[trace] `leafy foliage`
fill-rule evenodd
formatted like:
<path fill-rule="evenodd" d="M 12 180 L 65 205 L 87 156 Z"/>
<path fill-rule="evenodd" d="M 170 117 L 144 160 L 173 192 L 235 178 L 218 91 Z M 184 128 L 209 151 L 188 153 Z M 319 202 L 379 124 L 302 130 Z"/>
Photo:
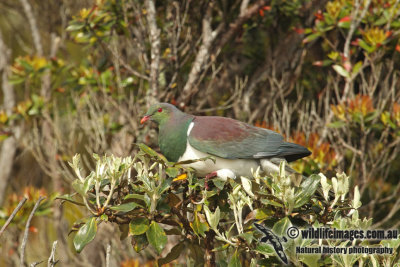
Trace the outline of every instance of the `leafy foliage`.
<path fill-rule="evenodd" d="M 240 266 L 245 263 L 268 265 L 277 263 L 275 251 L 270 244 L 260 242 L 260 234 L 253 226 L 253 222 L 263 222 L 278 236 L 286 236 L 287 229 L 294 224 L 300 227 L 319 227 L 331 225 L 338 229 L 369 229 L 373 219 L 360 219 L 357 210 L 361 205 L 358 187 L 354 188 L 354 199 L 349 199 L 349 177 L 342 173 L 329 180 L 322 174 L 300 179 L 293 176 L 285 176 L 285 165 L 281 164 L 279 173 L 271 177 L 260 175 L 260 170 L 255 171 L 252 178 L 243 177 L 225 182 L 214 180 L 215 186 L 209 191 L 205 190 L 204 181 L 196 177 L 191 170 L 178 163 L 169 162 L 161 155 L 141 143 L 140 149 L 133 159 L 110 156 L 101 157 L 94 155 L 97 163 L 96 168 L 87 176 L 82 175 L 78 154 L 71 164 L 78 178 L 74 181 L 76 191 L 80 196 L 74 204 L 81 198 L 92 215 L 79 228 L 74 239 L 75 248 L 79 253 L 94 237 L 98 224 L 110 222 L 120 225 L 129 225 L 129 234 L 135 250 L 139 252 L 145 249 L 150 245 L 156 254 L 165 256 L 158 259 L 160 264 L 165 264 L 185 254 L 196 264 L 202 264 L 208 260 L 201 255 L 215 254 L 214 259 L 218 265 Z M 371 255 L 367 257 L 357 255 L 349 259 L 347 255 L 303 255 L 293 253 L 295 246 L 309 246 L 316 243 L 311 240 L 302 240 L 300 236 L 283 244 L 290 261 L 297 266 L 307 265 L 313 267 L 316 261 L 323 265 L 335 262 L 340 266 L 351 266 L 357 263 L 362 264 L 377 262 L 384 264 L 393 264 L 397 255 Z M 169 235 L 178 235 L 178 241 L 168 254 L 163 253 Z M 396 250 L 400 243 L 393 239 L 392 242 L 381 241 L 381 245 L 392 247 Z M 334 241 L 328 240 L 326 245 L 337 246 L 345 246 L 348 241 Z M 175 179 L 180 173 L 186 173 L 187 179 Z M 66 201 L 72 201 L 72 196 L 62 196 Z M 203 250 L 199 257 L 193 250 Z M 368 245 L 367 241 L 363 241 L 362 245 Z"/>

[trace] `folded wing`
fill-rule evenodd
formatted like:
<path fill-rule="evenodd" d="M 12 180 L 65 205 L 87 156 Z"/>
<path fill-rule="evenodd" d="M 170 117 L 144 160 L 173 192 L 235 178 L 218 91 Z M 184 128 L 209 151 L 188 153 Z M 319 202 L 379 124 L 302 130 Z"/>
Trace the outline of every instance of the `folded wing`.
<path fill-rule="evenodd" d="M 199 150 L 206 153 L 223 158 L 230 159 L 250 159 L 275 158 L 273 157 L 285 158 L 288 162 L 293 161 L 311 154 L 309 150 L 302 146 L 295 144 L 283 141 L 283 136 L 271 130 L 255 127 L 240 121 L 222 117 L 204 116 L 198 116 L 193 119 L 194 125 L 190 132 L 188 139 L 190 145 Z"/>

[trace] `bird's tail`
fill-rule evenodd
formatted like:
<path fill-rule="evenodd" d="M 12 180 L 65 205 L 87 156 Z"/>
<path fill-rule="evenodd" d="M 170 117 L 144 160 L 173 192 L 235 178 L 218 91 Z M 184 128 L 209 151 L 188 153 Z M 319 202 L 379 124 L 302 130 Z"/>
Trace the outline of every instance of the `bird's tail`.
<path fill-rule="evenodd" d="M 280 145 L 279 150 L 279 155 L 280 157 L 284 157 L 287 162 L 291 162 L 307 156 L 311 155 L 311 153 L 307 148 L 297 144 L 288 142 L 284 142 Z"/>

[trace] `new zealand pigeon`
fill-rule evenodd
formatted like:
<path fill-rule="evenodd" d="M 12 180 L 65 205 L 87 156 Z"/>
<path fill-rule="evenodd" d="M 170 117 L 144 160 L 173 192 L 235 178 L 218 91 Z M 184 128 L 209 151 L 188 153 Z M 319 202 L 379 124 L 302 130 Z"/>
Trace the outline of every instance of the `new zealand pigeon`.
<path fill-rule="evenodd" d="M 165 103 L 153 104 L 141 120 L 142 124 L 149 120 L 156 122 L 159 127 L 159 146 L 163 155 L 170 161 L 174 162 L 197 159 L 212 156 L 216 159 L 215 163 L 211 160 L 199 161 L 188 165 L 195 169 L 198 176 L 209 178 L 217 176 L 222 179 L 233 178 L 243 176 L 252 177 L 251 169 L 255 170 L 260 166 L 267 173 L 279 172 L 279 162 L 285 159 L 288 163 L 307 156 L 312 153 L 303 146 L 283 141 L 283 136 L 273 131 L 267 129 L 256 127 L 240 121 L 224 117 L 210 116 L 196 116 L 184 113 L 171 104 Z"/>

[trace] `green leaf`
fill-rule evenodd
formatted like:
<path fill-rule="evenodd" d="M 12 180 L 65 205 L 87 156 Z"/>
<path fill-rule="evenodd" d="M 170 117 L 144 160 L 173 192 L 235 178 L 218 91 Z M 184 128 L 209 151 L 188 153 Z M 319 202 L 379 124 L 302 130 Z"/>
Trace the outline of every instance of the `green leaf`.
<path fill-rule="evenodd" d="M 262 243 L 259 243 L 255 249 L 255 251 L 256 251 L 262 254 L 267 255 L 275 255 L 275 251 L 273 247 L 271 245 Z"/>
<path fill-rule="evenodd" d="M 285 236 L 286 234 L 287 229 L 291 224 L 290 219 L 289 221 L 288 217 L 285 217 L 283 218 L 274 224 L 272 230 L 276 235 L 281 236 Z"/>
<path fill-rule="evenodd" d="M 66 29 L 66 31 L 76 31 L 81 29 L 86 25 L 83 23 L 76 23 L 69 25 Z"/>
<path fill-rule="evenodd" d="M 13 76 L 9 79 L 9 83 L 12 85 L 16 85 L 22 83 L 26 80 L 26 77 Z"/>
<path fill-rule="evenodd" d="M 85 185 L 79 180 L 77 179 L 73 181 L 71 185 L 72 185 L 73 189 L 78 193 L 83 196 L 85 196 Z"/>
<path fill-rule="evenodd" d="M 318 262 L 321 257 L 321 254 L 303 254 L 299 256 L 300 260 L 300 261 L 306 264 L 306 266 L 311 267 L 317 267 L 321 265 Z"/>
<path fill-rule="evenodd" d="M 251 244 L 253 239 L 254 239 L 253 233 L 248 232 L 246 233 L 241 233 L 239 236 L 246 240 L 247 244 Z"/>
<path fill-rule="evenodd" d="M 218 189 L 223 190 L 225 185 L 226 181 L 224 181 L 220 179 L 216 178 L 217 179 L 212 179 L 213 184 L 218 188 Z"/>
<path fill-rule="evenodd" d="M 124 199 L 124 200 L 131 199 L 136 199 L 140 200 L 145 201 L 145 199 L 144 195 L 138 194 L 129 194 L 125 196 Z"/>
<path fill-rule="evenodd" d="M 341 66 L 339 65 L 333 65 L 333 69 L 340 75 L 344 77 L 349 78 L 350 76 L 349 72 Z"/>
<path fill-rule="evenodd" d="M 240 255 L 238 251 L 238 248 L 232 256 L 229 262 L 228 267 L 240 267 L 242 266 L 240 260 Z"/>
<path fill-rule="evenodd" d="M 179 173 L 179 169 L 175 167 L 167 167 L 165 171 L 168 176 L 172 178 L 176 177 Z"/>
<path fill-rule="evenodd" d="M 216 229 L 218 225 L 220 218 L 220 210 L 218 206 L 213 214 L 208 207 L 204 205 L 204 209 L 207 219 L 207 220 L 209 224 L 212 229 Z"/>
<path fill-rule="evenodd" d="M 283 208 L 284 207 L 283 204 L 280 203 L 276 201 L 268 199 L 261 199 L 261 202 L 266 205 L 270 205 Z"/>
<path fill-rule="evenodd" d="M 275 214 L 273 210 L 265 208 L 255 209 L 255 219 L 259 220 L 263 220 L 271 217 Z"/>
<path fill-rule="evenodd" d="M 354 209 L 358 209 L 362 204 L 360 200 L 360 193 L 358 187 L 359 186 L 355 186 L 354 191 L 354 197 L 352 201 L 352 206 Z"/>
<path fill-rule="evenodd" d="M 329 201 L 329 191 L 332 187 L 327 181 L 327 179 L 325 175 L 321 173 L 319 175 L 321 179 L 320 181 L 323 193 L 324 199 L 327 201 Z"/>
<path fill-rule="evenodd" d="M 96 234 L 97 230 L 97 222 L 95 217 L 93 217 L 81 227 L 75 236 L 73 241 L 75 249 L 79 253 L 82 251 L 85 246 L 93 240 Z"/>
<path fill-rule="evenodd" d="M 137 207 L 141 207 L 143 206 L 139 204 L 134 202 L 128 202 L 130 203 L 125 203 L 117 206 L 113 206 L 109 207 L 111 209 L 117 211 L 123 212 L 127 212 L 131 211 Z"/>
<path fill-rule="evenodd" d="M 196 234 L 201 236 L 204 237 L 205 237 L 205 232 L 209 230 L 209 227 L 207 223 L 205 222 L 201 222 L 199 218 L 199 215 L 196 211 L 194 215 L 194 220 L 190 224 L 191 227 Z M 202 216 L 204 216 L 203 214 Z"/>
<path fill-rule="evenodd" d="M 316 190 L 317 189 L 321 179 L 319 175 L 314 174 L 309 177 L 305 179 L 302 183 L 300 187 L 297 191 L 295 195 L 295 208 L 298 208 L 309 202 L 311 198 L 314 194 Z"/>
<path fill-rule="evenodd" d="M 333 122 L 328 124 L 327 126 L 331 128 L 340 128 L 346 126 L 346 122 L 342 121 L 335 121 Z"/>
<path fill-rule="evenodd" d="M 241 180 L 243 188 L 250 197 L 255 198 L 254 193 L 252 191 L 252 182 L 248 178 L 241 176 Z"/>
<path fill-rule="evenodd" d="M 351 24 L 350 21 L 347 21 L 343 22 L 339 22 L 338 25 L 340 28 L 348 29 L 349 28 Z"/>
<path fill-rule="evenodd" d="M 138 253 L 147 247 L 149 243 L 147 238 L 145 234 L 141 234 L 143 235 L 132 236 L 132 240 L 131 243 L 135 251 Z"/>
<path fill-rule="evenodd" d="M 213 249 L 212 251 L 215 252 L 223 251 L 227 249 L 229 249 L 227 248 L 231 245 L 227 244 L 225 244 L 221 246 Z"/>
<path fill-rule="evenodd" d="M 163 180 L 161 185 L 159 186 L 158 191 L 157 191 L 159 195 L 163 195 L 161 194 L 163 193 L 170 188 L 171 182 L 172 182 L 172 178 L 168 178 L 170 179 L 165 179 Z"/>
<path fill-rule="evenodd" d="M 358 73 L 363 65 L 363 63 L 364 62 L 361 61 L 357 62 L 354 66 L 352 70 L 352 76 L 355 77 Z"/>
<path fill-rule="evenodd" d="M 384 16 L 381 17 L 373 23 L 375 24 L 373 25 L 377 26 L 381 26 L 387 23 L 387 18 Z"/>
<path fill-rule="evenodd" d="M 368 122 L 373 120 L 379 116 L 381 114 L 377 111 L 372 111 L 374 112 L 370 112 L 366 115 L 364 120 L 366 121 L 364 122 Z"/>
<path fill-rule="evenodd" d="M 312 41 L 321 36 L 321 34 L 319 33 L 315 33 L 308 35 L 303 41 L 303 43 L 308 43 Z"/>
<path fill-rule="evenodd" d="M 59 200 L 70 202 L 77 205 L 84 206 L 86 205 L 84 204 L 74 200 L 73 197 L 73 195 L 67 194 L 54 198 L 57 199 L 61 199 Z"/>
<path fill-rule="evenodd" d="M 149 226 L 149 222 L 147 218 L 134 218 L 129 224 L 129 233 L 132 235 L 139 235 L 143 234 L 148 230 Z"/>
<path fill-rule="evenodd" d="M 154 157 L 158 157 L 158 153 L 154 151 L 154 150 L 142 143 L 139 143 L 138 145 L 141 151 L 150 156 Z"/>
<path fill-rule="evenodd" d="M 22 60 L 18 62 L 26 69 L 24 70 L 27 70 L 29 72 L 33 71 L 34 69 L 32 65 L 24 60 Z"/>
<path fill-rule="evenodd" d="M 182 252 L 185 248 L 186 247 L 184 242 L 180 242 L 171 249 L 171 250 L 165 257 L 158 260 L 158 265 L 160 266 L 168 263 L 173 261 L 179 257 L 182 253 Z"/>
<path fill-rule="evenodd" d="M 164 248 L 167 242 L 167 237 L 164 231 L 159 225 L 156 221 L 152 221 L 149 228 L 146 232 L 146 236 L 149 242 L 156 250 L 158 254 L 160 254 Z"/>
<path fill-rule="evenodd" d="M 365 41 L 360 39 L 358 43 L 360 47 L 367 51 L 368 53 L 372 53 L 375 49 L 375 47 L 373 46 L 369 46 Z"/>
<path fill-rule="evenodd" d="M 399 28 L 400 26 L 400 21 L 396 20 L 395 20 L 393 21 L 392 21 L 390 25 L 392 29 L 393 28 Z"/>

